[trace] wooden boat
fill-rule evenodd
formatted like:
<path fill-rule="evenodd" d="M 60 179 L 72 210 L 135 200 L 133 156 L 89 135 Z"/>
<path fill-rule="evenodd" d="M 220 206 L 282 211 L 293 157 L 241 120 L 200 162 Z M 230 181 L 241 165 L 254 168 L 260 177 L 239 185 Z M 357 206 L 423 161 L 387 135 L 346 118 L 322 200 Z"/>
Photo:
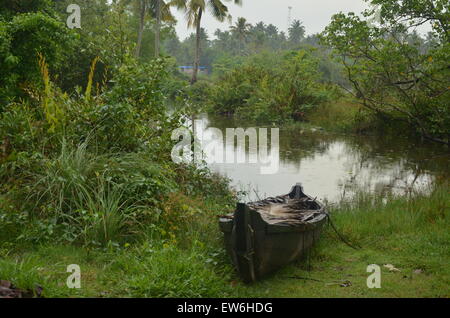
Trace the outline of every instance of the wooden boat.
<path fill-rule="evenodd" d="M 301 184 L 296 184 L 289 194 L 270 198 L 256 202 L 245 204 L 239 203 L 234 214 L 220 217 L 220 229 L 224 233 L 226 249 L 232 260 L 242 280 L 247 283 L 253 282 L 289 263 L 302 257 L 319 238 L 322 226 L 326 221 L 327 213 L 324 207 L 314 199 L 304 193 Z"/>

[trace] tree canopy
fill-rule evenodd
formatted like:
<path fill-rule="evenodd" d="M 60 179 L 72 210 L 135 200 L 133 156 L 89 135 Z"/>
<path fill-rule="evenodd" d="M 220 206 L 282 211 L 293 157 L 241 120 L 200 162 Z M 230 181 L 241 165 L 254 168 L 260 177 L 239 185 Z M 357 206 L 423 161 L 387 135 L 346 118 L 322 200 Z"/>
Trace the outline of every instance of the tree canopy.
<path fill-rule="evenodd" d="M 374 9 L 366 10 L 361 18 L 353 13 L 346 14 L 340 13 L 335 15 L 323 34 L 324 43 L 334 49 L 335 54 L 344 65 L 347 76 L 353 87 L 351 92 L 361 99 L 363 105 L 379 115 L 406 121 L 424 137 L 445 143 L 449 143 L 450 114 L 448 104 L 450 96 L 450 47 L 448 39 L 448 21 L 450 21 L 449 2 L 437 0 L 416 1 L 374 0 L 370 4 L 378 7 L 380 14 L 379 23 L 369 23 L 369 18 L 375 14 Z M 422 41 L 418 41 L 418 35 L 410 30 L 425 23 L 430 23 L 429 45 L 424 49 Z"/>

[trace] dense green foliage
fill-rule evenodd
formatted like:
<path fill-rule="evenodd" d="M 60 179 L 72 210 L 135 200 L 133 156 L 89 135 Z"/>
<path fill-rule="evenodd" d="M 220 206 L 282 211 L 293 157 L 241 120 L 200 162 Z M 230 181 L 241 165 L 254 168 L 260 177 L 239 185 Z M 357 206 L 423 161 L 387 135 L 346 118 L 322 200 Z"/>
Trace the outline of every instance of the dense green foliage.
<path fill-rule="evenodd" d="M 167 84 L 170 80 L 173 62 L 164 58 L 144 62 L 144 54 L 140 59 L 131 54 L 134 46 L 125 34 L 132 34 L 132 16 L 125 1 L 110 5 L 101 0 L 90 3 L 90 8 L 98 11 L 101 15 L 85 17 L 82 30 L 68 30 L 59 15 L 67 2 L 58 2 L 56 8 L 49 2 L 37 2 L 31 8 L 12 6 L 2 15 L 1 26 L 3 62 L 8 64 L 2 69 L 1 96 L 4 100 L 0 112 L 0 196 L 1 227 L 6 239 L 11 242 L 21 241 L 30 243 L 67 242 L 89 246 L 112 246 L 155 236 L 162 242 L 175 244 L 178 233 L 187 233 L 196 227 L 192 223 L 206 211 L 197 207 L 195 198 L 201 196 L 206 198 L 221 196 L 215 201 L 233 203 L 233 198 L 225 180 L 200 167 L 175 165 L 170 156 L 174 143 L 171 139 L 171 132 L 182 125 L 183 112 L 169 113 L 166 106 Z M 104 19 L 109 30 L 91 33 L 99 28 L 99 18 Z M 187 206 L 180 198 L 193 198 L 193 203 Z M 68 65 L 77 55 L 80 62 Z M 118 30 L 112 35 L 108 35 L 111 30 Z M 182 240 L 186 244 L 192 237 Z"/>
<path fill-rule="evenodd" d="M 231 189 L 229 180 L 213 173 L 205 166 L 177 165 L 171 160 L 172 131 L 187 123 L 186 119 L 204 110 L 222 114 L 232 114 L 249 122 L 284 125 L 312 119 L 330 126 L 368 130 L 375 117 L 406 121 L 408 125 L 430 139 L 448 143 L 450 120 L 448 101 L 449 80 L 448 3 L 440 0 L 417 1 L 372 0 L 381 10 L 381 23 L 367 24 L 374 12 L 367 11 L 362 19 L 354 14 L 337 14 L 322 36 L 325 43 L 319 44 L 317 35 L 306 36 L 302 22 L 294 21 L 286 34 L 262 22 L 252 26 L 242 17 L 227 31 L 216 30 L 214 41 L 201 26 L 201 14 L 209 6 L 220 22 L 230 15 L 223 1 L 175 1 L 188 15 L 188 24 L 198 27 L 195 34 L 180 42 L 174 31 L 174 20 L 169 11 L 172 1 L 162 1 L 160 24 L 154 0 L 104 0 L 13 0 L 0 3 L 0 279 L 12 280 L 20 288 L 32 289 L 38 284 L 44 285 L 44 296 L 106 296 L 113 296 L 182 297 L 279 296 L 281 290 L 270 292 L 270 281 L 248 288 L 234 282 L 233 270 L 225 256 L 215 216 L 233 211 L 238 194 Z M 440 286 L 447 271 L 440 272 L 439 262 L 448 241 L 448 184 L 431 191 L 430 197 L 402 198 L 390 197 L 387 204 L 380 198 L 367 197 L 335 207 L 337 223 L 352 240 L 365 244 L 376 242 L 368 252 L 357 254 L 359 265 L 371 262 L 383 262 L 387 244 L 398 240 L 403 251 L 387 253 L 412 270 L 419 266 L 431 274 L 425 295 L 447 296 L 429 286 Z M 67 277 L 60 257 L 69 263 L 80 263 L 86 270 L 86 288 L 72 292 L 59 283 Z M 328 232 L 326 239 L 315 256 L 320 267 L 342 265 L 330 248 L 338 243 Z M 177 70 L 177 65 L 193 63 L 208 67 L 211 74 L 202 76 L 195 84 Z M 65 24 L 67 4 L 78 3 L 83 7 L 81 29 L 68 29 Z M 425 40 L 409 28 L 432 21 L 432 31 Z M 345 95 L 339 86 L 356 96 L 330 105 L 332 101 Z M 328 287 L 307 295 L 330 295 Z M 324 279 L 333 278 L 334 272 L 323 271 Z M 285 280 L 276 275 L 274 281 L 284 287 Z M 158 53 L 159 41 L 165 44 L 160 58 Z M 300 295 L 306 294 L 295 285 L 290 287 Z M 330 59 L 331 47 L 340 61 Z M 353 104 L 359 100 L 368 111 Z"/>
<path fill-rule="evenodd" d="M 0 85 L 0 101 L 4 102 L 18 98 L 28 98 L 27 90 L 39 89 L 39 77 L 38 54 L 42 54 L 46 59 L 54 82 L 65 91 L 72 93 L 77 86 L 84 87 L 89 73 L 89 66 L 96 57 L 100 58 L 97 64 L 93 80 L 95 85 L 104 86 L 116 71 L 135 50 L 137 38 L 141 27 L 138 22 L 139 13 L 132 1 L 118 1 L 110 5 L 106 0 L 40 1 L 13 1 L 0 6 Z M 142 27 L 141 59 L 147 61 L 154 57 L 154 20 L 147 16 Z M 68 16 L 66 9 L 72 2 L 82 7 L 81 29 L 69 30 L 65 24 Z M 167 19 L 162 26 L 160 36 L 162 41 L 173 32 L 173 19 Z"/>
<path fill-rule="evenodd" d="M 281 58 L 276 54 L 267 53 L 254 56 L 218 78 L 210 93 L 210 101 L 215 112 L 234 114 L 241 118 L 249 119 L 256 122 L 269 123 L 282 123 L 293 119 L 302 120 L 306 111 L 326 101 L 331 93 L 325 90 L 325 86 L 319 83 L 318 63 L 311 52 L 303 51 L 292 51 L 284 54 Z"/>
<path fill-rule="evenodd" d="M 280 52 L 280 54 L 294 50 L 318 48 L 313 54 L 319 59 L 319 66 L 322 76 L 321 80 L 345 85 L 346 83 L 340 72 L 340 65 L 329 58 L 329 50 L 325 47 L 320 46 L 317 35 L 305 36 L 305 29 L 300 21 L 294 20 L 287 35 L 272 24 L 267 25 L 261 22 L 254 25 L 247 22 L 245 18 L 238 18 L 236 23 L 226 31 L 216 30 L 214 39 L 210 39 L 205 29 L 200 29 L 200 65 L 207 68 L 213 76 L 222 75 L 226 72 L 241 64 L 245 58 L 266 52 Z M 169 54 L 177 59 L 179 65 L 192 65 L 195 55 L 196 36 L 192 34 L 181 42 L 177 37 L 169 37 L 164 44 L 166 50 Z"/>
<path fill-rule="evenodd" d="M 122 66 L 113 78 L 115 83 L 113 88 L 99 96 L 90 96 L 87 92 L 77 97 L 70 98 L 48 82 L 49 88 L 35 101 L 9 104 L 1 115 L 0 128 L 3 146 L 2 163 L 0 173 L 4 200 L 10 201 L 10 205 L 1 207 L 7 222 L 17 226 L 21 240 L 45 241 L 49 239 L 82 242 L 86 244 L 105 244 L 123 241 L 144 224 L 166 224 L 167 220 L 162 216 L 166 201 L 172 192 L 193 196 L 208 193 L 227 193 L 225 183 L 212 177 L 205 171 L 176 166 L 169 158 L 173 144 L 170 138 L 171 131 L 180 125 L 178 114 L 167 117 L 163 107 L 162 84 L 167 74 L 163 59 L 144 65 L 131 60 Z"/>
<path fill-rule="evenodd" d="M 448 143 L 450 122 L 448 102 L 449 98 L 449 72 L 448 3 L 444 1 L 413 1 L 376 0 L 368 1 L 373 7 L 360 15 L 353 13 L 335 15 L 331 23 L 320 36 L 312 35 L 305 37 L 305 30 L 300 21 L 293 22 L 287 35 L 272 25 L 267 25 L 262 22 L 254 25 L 241 18 L 226 31 L 216 30 L 214 39 L 209 39 L 205 29 L 200 32 L 201 65 L 207 67 L 212 74 L 212 97 L 204 82 L 197 91 L 203 95 L 198 101 L 208 100 L 215 112 L 236 114 L 242 117 L 259 121 L 285 122 L 289 119 L 296 118 L 306 110 L 324 100 L 311 97 L 305 86 L 314 88 L 313 96 L 325 97 L 315 85 L 309 85 L 311 81 L 332 83 L 340 86 L 362 104 L 368 111 L 364 120 L 374 127 L 383 122 L 398 123 L 408 131 L 437 142 Z M 319 48 L 310 53 L 318 65 L 313 72 L 319 73 L 312 78 L 306 74 L 314 68 L 306 67 L 305 73 L 299 74 L 280 67 L 283 58 L 260 59 L 256 66 L 248 62 L 268 51 L 283 57 L 291 50 L 305 50 L 309 52 L 311 47 Z M 176 58 L 179 64 L 190 65 L 194 59 L 195 39 L 193 35 L 181 42 L 176 38 L 169 39 L 165 45 L 168 52 Z M 429 25 L 430 32 L 424 37 L 417 32 L 417 27 Z M 302 79 L 303 88 L 290 81 L 292 75 Z M 301 89 L 300 98 L 291 99 L 292 90 Z M 347 125 L 358 122 L 361 118 L 353 118 Z M 276 68 L 285 71 L 286 76 L 281 72 L 273 72 Z M 329 57 L 331 48 L 336 59 Z"/>
<path fill-rule="evenodd" d="M 32 89 L 33 84 L 37 82 L 40 77 L 38 62 L 38 54 L 43 54 L 49 61 L 52 70 L 59 70 L 66 60 L 68 51 L 72 48 L 72 44 L 76 38 L 61 21 L 58 21 L 49 1 L 35 1 L 29 2 L 13 2 L 1 9 L 3 13 L 0 17 L 0 102 L 3 103 L 18 96 L 24 96 L 23 90 Z"/>
<path fill-rule="evenodd" d="M 433 0 L 421 1 L 410 0 L 406 1 L 382 0 L 370 1 L 373 5 L 377 5 L 380 19 L 377 23 L 370 23 L 369 19 L 375 14 L 374 10 L 365 11 L 362 18 L 352 13 L 335 15 L 323 34 L 324 42 L 335 49 L 336 54 L 345 67 L 347 76 L 353 87 L 352 91 L 362 102 L 364 106 L 381 116 L 407 121 L 412 128 L 426 138 L 449 144 L 450 110 L 449 104 L 450 70 L 448 62 L 450 58 L 449 34 L 448 23 L 450 16 L 448 1 Z M 432 28 L 425 47 L 418 35 L 409 30 L 429 22 Z"/>

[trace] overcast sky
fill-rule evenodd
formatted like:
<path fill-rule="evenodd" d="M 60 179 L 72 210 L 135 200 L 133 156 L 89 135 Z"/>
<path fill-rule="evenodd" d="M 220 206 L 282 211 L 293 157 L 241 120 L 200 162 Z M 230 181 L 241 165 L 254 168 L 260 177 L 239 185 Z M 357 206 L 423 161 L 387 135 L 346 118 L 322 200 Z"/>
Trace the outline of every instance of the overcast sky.
<path fill-rule="evenodd" d="M 302 21 L 306 29 L 307 34 L 321 32 L 330 21 L 332 15 L 340 11 L 344 12 L 348 12 L 352 11 L 358 13 L 367 8 L 367 4 L 362 0 L 243 0 L 243 6 L 235 6 L 231 1 L 226 3 L 233 18 L 233 23 L 240 17 L 244 17 L 252 24 L 262 21 L 267 24 L 273 24 L 278 27 L 281 31 L 286 31 L 288 22 L 288 6 L 292 7 L 291 20 L 297 19 Z M 216 29 L 219 28 L 223 30 L 228 29 L 229 23 L 227 22 L 221 23 L 215 20 L 209 13 L 202 19 L 202 26 L 206 28 L 211 37 Z M 179 37 L 183 39 L 194 31 L 191 29 L 187 30 L 183 13 L 176 10 L 172 9 L 177 18 L 178 22 L 176 29 Z"/>

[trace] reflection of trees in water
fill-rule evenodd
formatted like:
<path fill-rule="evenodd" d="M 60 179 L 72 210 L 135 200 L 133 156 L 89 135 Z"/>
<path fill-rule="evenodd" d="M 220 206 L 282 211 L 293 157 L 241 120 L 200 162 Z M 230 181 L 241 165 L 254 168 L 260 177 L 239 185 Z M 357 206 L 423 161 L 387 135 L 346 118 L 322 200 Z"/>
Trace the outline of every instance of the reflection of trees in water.
<path fill-rule="evenodd" d="M 280 132 L 280 160 L 287 163 L 295 164 L 300 163 L 302 159 L 314 159 L 315 156 L 319 155 L 323 155 L 328 152 L 331 146 L 336 142 L 336 138 L 329 135 L 310 132 L 303 132 L 303 133 L 284 130 Z"/>
<path fill-rule="evenodd" d="M 290 164 L 299 166 L 303 160 L 314 160 L 336 151 L 334 155 L 343 157 L 344 169 L 349 172 L 339 181 L 343 196 L 350 196 L 360 190 L 369 190 L 384 194 L 391 192 L 410 192 L 421 187 L 421 183 L 431 183 L 436 176 L 450 177 L 450 151 L 440 145 L 424 143 L 388 134 L 381 136 L 356 136 L 334 135 L 321 132 L 303 131 L 299 130 L 280 130 L 280 160 L 282 164 Z M 224 132 L 226 128 L 238 127 L 247 128 L 245 123 L 230 119 L 213 120 L 211 126 L 219 128 Z"/>
<path fill-rule="evenodd" d="M 317 155 L 322 155 L 326 153 L 331 145 L 336 141 L 336 137 L 329 136 L 324 134 L 320 134 L 309 132 L 298 133 L 292 130 L 282 130 L 281 128 L 279 133 L 280 139 L 280 160 L 287 163 L 297 164 L 303 159 L 309 158 L 312 159 Z M 239 120 L 231 118 L 218 118 L 212 117 L 207 120 L 207 127 L 212 127 L 220 129 L 225 139 L 225 133 L 227 128 L 236 128 L 240 127 L 246 129 L 253 126 L 249 126 Z M 271 126 L 260 126 L 263 128 L 267 128 L 268 133 L 269 149 L 271 140 L 270 131 Z M 248 152 L 248 139 L 246 139 L 246 149 Z M 259 133 L 258 128 L 257 131 Z"/>
<path fill-rule="evenodd" d="M 387 136 L 353 137 L 347 139 L 346 143 L 349 147 L 348 151 L 355 151 L 364 154 L 370 159 L 373 166 L 381 168 L 387 164 L 392 163 L 401 162 L 404 168 L 411 170 L 420 174 L 426 172 L 438 175 L 449 175 L 450 152 L 442 146 L 433 144 L 428 144 L 417 142 L 396 136 Z"/>
<path fill-rule="evenodd" d="M 307 159 L 313 160 L 317 156 L 322 156 L 332 151 L 333 146 L 338 145 L 343 147 L 338 154 L 345 157 L 344 167 L 349 173 L 339 181 L 342 197 L 349 196 L 359 191 L 364 190 L 374 191 L 383 195 L 394 192 L 409 193 L 427 186 L 432 182 L 436 176 L 449 177 L 450 152 L 441 146 L 433 144 L 426 144 L 392 135 L 380 136 L 352 136 L 332 135 L 314 132 L 299 134 L 288 134 L 280 132 L 280 158 L 283 162 L 300 165 L 302 160 Z"/>
<path fill-rule="evenodd" d="M 282 147 L 282 151 L 288 149 L 292 155 L 296 153 L 294 148 L 301 147 L 300 151 L 313 152 L 317 154 L 323 154 L 329 150 L 330 146 L 339 142 L 344 143 L 346 147 L 345 151 L 348 155 L 358 159 L 362 164 L 369 163 L 382 167 L 387 164 L 396 162 L 403 160 L 406 167 L 412 169 L 417 166 L 425 170 L 443 172 L 447 166 L 450 160 L 450 152 L 446 151 L 443 147 L 432 147 L 435 145 L 428 145 L 417 143 L 406 143 L 405 140 L 399 138 L 396 142 L 393 138 L 368 136 L 355 136 L 329 135 L 312 133 L 289 137 L 292 140 L 281 140 Z M 290 156 L 292 160 L 296 160 L 295 156 Z"/>
<path fill-rule="evenodd" d="M 378 193 L 385 194 L 394 192 L 409 193 L 422 188 L 432 182 L 436 176 L 448 176 L 450 172 L 448 168 L 449 164 L 449 152 L 442 147 L 416 142 L 402 138 L 387 135 L 385 136 L 345 137 L 345 151 L 349 156 L 353 157 L 351 170 L 352 172 L 348 179 L 342 181 L 342 192 L 344 197 L 347 192 L 355 192 L 359 190 L 367 188 Z"/>

